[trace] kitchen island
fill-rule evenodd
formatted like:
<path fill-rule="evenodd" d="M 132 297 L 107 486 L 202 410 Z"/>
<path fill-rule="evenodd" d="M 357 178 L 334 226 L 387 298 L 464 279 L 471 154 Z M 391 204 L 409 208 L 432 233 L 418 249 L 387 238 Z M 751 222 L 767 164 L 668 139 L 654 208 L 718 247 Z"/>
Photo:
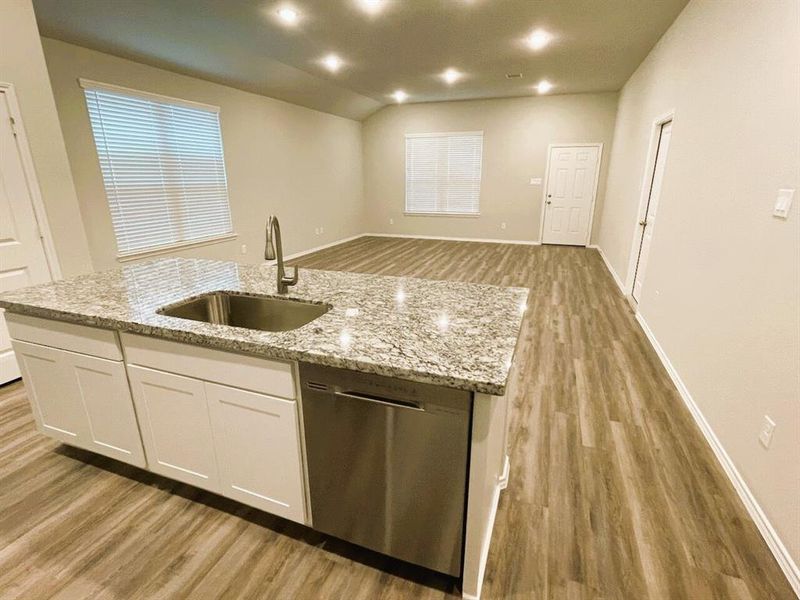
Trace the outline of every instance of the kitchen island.
<path fill-rule="evenodd" d="M 262 331 L 164 315 L 164 308 L 214 292 L 253 296 L 277 296 L 273 266 L 169 258 L 7 293 L 0 296 L 39 430 L 63 442 L 94 451 L 215 492 L 278 515 L 315 527 L 307 460 L 309 442 L 303 424 L 303 390 L 299 375 L 301 365 L 310 365 L 466 392 L 470 400 L 463 547 L 459 545 L 458 569 L 465 597 L 478 597 L 497 503 L 507 472 L 505 390 L 527 296 L 527 289 L 301 269 L 299 283 L 281 298 L 324 305 L 324 313 L 303 326 L 285 331 Z"/>

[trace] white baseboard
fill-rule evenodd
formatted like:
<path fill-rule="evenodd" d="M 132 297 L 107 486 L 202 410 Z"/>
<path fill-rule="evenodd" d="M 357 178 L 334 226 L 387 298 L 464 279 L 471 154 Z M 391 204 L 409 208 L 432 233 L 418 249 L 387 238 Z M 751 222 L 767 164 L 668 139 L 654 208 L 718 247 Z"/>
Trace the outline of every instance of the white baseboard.
<path fill-rule="evenodd" d="M 537 241 L 511 240 L 476 238 L 468 238 L 454 237 L 434 236 L 407 234 L 369 233 L 361 233 L 301 251 L 285 256 L 283 260 L 289 260 L 301 257 L 322 250 L 364 237 L 382 237 L 397 238 L 420 239 L 429 239 L 451 241 L 458 241 L 511 244 L 524 245 L 542 245 Z"/>
<path fill-rule="evenodd" d="M 637 312 L 636 318 L 667 371 L 683 400 L 734 487 L 747 510 L 787 578 L 796 595 L 800 598 L 800 570 L 776 532 L 754 496 L 696 403 L 642 315 Z"/>
<path fill-rule="evenodd" d="M 536 246 L 541 245 L 541 241 L 511 240 L 488 238 L 475 238 L 459 237 L 437 236 L 409 234 L 373 233 L 366 233 L 362 236 L 377 237 L 404 238 L 419 239 L 425 239 L 449 241 L 479 242 L 484 243 L 516 244 L 517 245 L 529 245 Z"/>
<path fill-rule="evenodd" d="M 596 249 L 599 253 L 604 262 L 607 269 L 610 273 L 615 282 L 622 293 L 627 296 L 624 284 L 607 258 L 604 252 L 600 246 L 596 245 L 590 245 L 589 248 Z"/>
<path fill-rule="evenodd" d="M 482 546 L 479 566 L 477 591 L 474 595 L 462 591 L 462 598 L 469 600 L 480 600 L 481 592 L 483 584 L 493 530 L 499 504 L 500 493 L 504 489 L 499 480 L 495 486 L 492 498 L 491 510 L 488 521 L 487 520 L 483 546 Z"/>
<path fill-rule="evenodd" d="M 498 484 L 501 490 L 506 489 L 508 484 L 510 471 L 510 460 L 508 454 L 504 454 L 504 462 L 502 474 L 498 480 Z"/>
<path fill-rule="evenodd" d="M 361 233 L 345 238 L 344 238 L 325 244 L 284 256 L 284 260 L 288 260 L 298 258 L 321 250 L 342 244 L 365 236 L 370 234 Z M 271 260 L 266 262 L 272 262 Z"/>

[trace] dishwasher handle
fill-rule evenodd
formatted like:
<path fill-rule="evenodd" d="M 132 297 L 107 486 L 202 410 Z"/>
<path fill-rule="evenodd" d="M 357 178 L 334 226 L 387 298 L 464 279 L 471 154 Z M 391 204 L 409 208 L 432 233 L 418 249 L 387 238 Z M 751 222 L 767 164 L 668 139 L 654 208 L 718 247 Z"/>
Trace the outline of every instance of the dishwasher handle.
<path fill-rule="evenodd" d="M 391 399 L 355 391 L 343 391 L 337 388 L 334 392 L 334 396 L 341 398 L 363 401 L 379 404 L 395 408 L 400 408 L 425 412 L 425 408 L 419 403 L 412 401 L 406 401 Z"/>

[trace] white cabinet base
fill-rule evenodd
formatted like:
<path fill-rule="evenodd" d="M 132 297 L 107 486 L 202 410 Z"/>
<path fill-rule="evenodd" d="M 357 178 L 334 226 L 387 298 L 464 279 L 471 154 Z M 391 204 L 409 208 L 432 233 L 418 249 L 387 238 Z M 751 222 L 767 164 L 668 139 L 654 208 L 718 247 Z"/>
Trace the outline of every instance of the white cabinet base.
<path fill-rule="evenodd" d="M 270 513 L 301 523 L 306 523 L 305 492 L 296 400 L 285 399 L 129 363 L 128 372 L 150 470 L 154 472 L 225 496 Z M 293 380 L 281 389 L 294 391 Z M 158 344 L 154 343 L 152 351 L 160 351 Z"/>
<path fill-rule="evenodd" d="M 140 467 L 146 467 L 145 459 L 124 365 L 120 362 L 26 342 L 13 340 L 13 345 L 31 403 L 37 426 L 41 432 L 62 442 L 89 450 Z"/>

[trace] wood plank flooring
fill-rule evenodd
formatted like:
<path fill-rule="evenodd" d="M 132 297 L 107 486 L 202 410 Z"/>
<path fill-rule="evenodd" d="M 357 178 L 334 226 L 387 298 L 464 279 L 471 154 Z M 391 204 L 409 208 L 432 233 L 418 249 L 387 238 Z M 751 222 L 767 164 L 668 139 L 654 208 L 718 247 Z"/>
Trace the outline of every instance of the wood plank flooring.
<path fill-rule="evenodd" d="M 298 259 L 300 266 L 522 286 L 532 288 L 510 388 L 512 407 L 510 485 L 501 497 L 483 593 L 485 599 L 789 599 L 795 596 L 701 435 L 595 250 L 386 238 L 363 238 Z M 0 599 L 46 599 L 116 598 L 425 599 L 458 597 L 457 586 L 449 578 L 403 564 L 199 490 L 50 441 L 35 431 L 22 384 L 0 387 Z"/>

